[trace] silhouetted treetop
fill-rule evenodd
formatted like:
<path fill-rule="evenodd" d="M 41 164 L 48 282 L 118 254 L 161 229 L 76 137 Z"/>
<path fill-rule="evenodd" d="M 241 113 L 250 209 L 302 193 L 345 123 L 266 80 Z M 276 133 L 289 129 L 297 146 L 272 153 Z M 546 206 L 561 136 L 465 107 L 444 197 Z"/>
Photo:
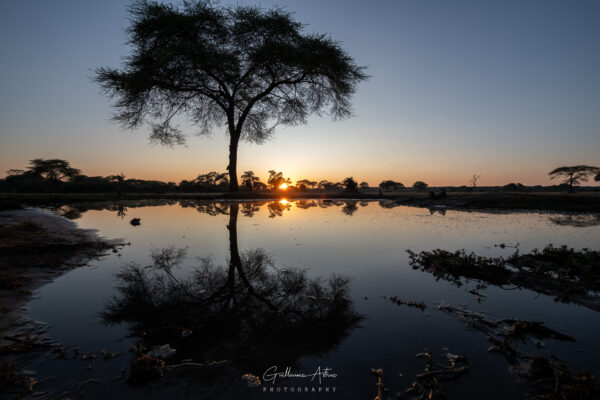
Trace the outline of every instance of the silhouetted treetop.
<path fill-rule="evenodd" d="M 417 182 L 413 183 L 412 187 L 417 190 L 425 190 L 428 186 L 428 184 L 422 181 L 415 181 Z"/>
<path fill-rule="evenodd" d="M 400 188 L 404 188 L 404 186 L 402 183 L 393 181 L 394 180 L 383 180 L 379 185 L 380 189 L 384 189 L 387 191 L 395 190 Z"/>
<path fill-rule="evenodd" d="M 71 167 L 68 161 L 60 159 L 38 159 L 30 160 L 30 165 L 27 169 L 27 173 L 39 176 L 46 179 L 57 182 L 59 181 L 70 180 L 79 175 L 81 171 L 78 169 Z"/>
<path fill-rule="evenodd" d="M 595 174 L 600 174 L 600 169 L 599 167 L 583 165 L 577 165 L 575 166 L 565 166 L 557 168 L 549 172 L 550 178 L 553 179 L 563 177 L 563 183 L 568 184 L 570 192 L 573 192 L 573 186 L 578 185 L 582 182 L 587 181 L 589 176 Z"/>
<path fill-rule="evenodd" d="M 151 140 L 168 145 L 181 144 L 185 141 L 181 130 L 171 124 L 173 117 L 180 113 L 186 114 L 200 129 L 201 134 L 209 133 L 213 128 L 226 126 L 230 137 L 230 178 L 232 191 L 238 189 L 236 171 L 238 139 L 260 143 L 271 135 L 276 125 L 292 125 L 304 123 L 310 113 L 329 112 L 335 119 L 351 116 L 350 100 L 359 82 L 367 78 L 363 71 L 341 47 L 339 43 L 324 35 L 304 33 L 302 24 L 293 19 L 292 14 L 279 8 L 267 9 L 250 6 L 218 6 L 208 1 L 185 1 L 181 7 L 145 0 L 137 0 L 129 9 L 131 23 L 127 31 L 132 52 L 126 59 L 123 69 L 101 68 L 96 71 L 96 79 L 112 98 L 117 111 L 114 118 L 129 129 L 145 124 L 151 125 Z"/>

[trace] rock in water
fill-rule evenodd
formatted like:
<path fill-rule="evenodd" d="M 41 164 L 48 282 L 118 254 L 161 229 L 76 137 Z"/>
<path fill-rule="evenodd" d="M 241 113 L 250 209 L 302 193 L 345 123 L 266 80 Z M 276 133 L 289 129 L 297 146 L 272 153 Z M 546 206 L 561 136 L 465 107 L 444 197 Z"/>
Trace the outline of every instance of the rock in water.
<path fill-rule="evenodd" d="M 140 218 L 133 218 L 130 222 L 131 225 L 134 226 L 138 226 L 142 223 L 141 222 Z"/>

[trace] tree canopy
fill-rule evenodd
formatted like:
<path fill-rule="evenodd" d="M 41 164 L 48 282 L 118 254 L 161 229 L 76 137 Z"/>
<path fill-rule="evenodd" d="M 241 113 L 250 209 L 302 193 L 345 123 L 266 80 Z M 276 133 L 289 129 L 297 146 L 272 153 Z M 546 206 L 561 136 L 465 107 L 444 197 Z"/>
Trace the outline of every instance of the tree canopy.
<path fill-rule="evenodd" d="M 38 176 L 44 179 L 56 182 L 68 181 L 79 175 L 81 171 L 78 169 L 71 167 L 68 161 L 60 159 L 38 159 L 30 160 L 30 165 L 27 169 L 26 173 Z"/>
<path fill-rule="evenodd" d="M 412 187 L 417 190 L 425 190 L 428 188 L 428 184 L 422 181 L 415 181 L 417 182 L 413 183 Z"/>
<path fill-rule="evenodd" d="M 588 180 L 589 176 L 600 173 L 600 169 L 599 167 L 583 165 L 577 165 L 575 166 L 567 166 L 559 167 L 549 172 L 550 178 L 552 179 L 559 178 L 563 177 L 563 182 L 569 186 L 569 191 L 573 193 L 573 187 L 580 184 L 580 183 Z"/>
<path fill-rule="evenodd" d="M 380 189 L 384 189 L 387 191 L 397 190 L 395 189 L 403 188 L 404 186 L 402 183 L 393 181 L 394 180 L 383 180 L 379 185 Z"/>
<path fill-rule="evenodd" d="M 218 6 L 208 0 L 185 1 L 181 7 L 147 0 L 137 0 L 130 8 L 130 25 L 127 31 L 131 50 L 122 69 L 98 68 L 95 79 L 112 99 L 116 112 L 113 118 L 127 128 L 136 128 L 144 124 L 151 127 L 150 140 L 171 146 L 184 143 L 183 131 L 172 123 L 175 115 L 184 114 L 198 127 L 200 135 L 210 133 L 215 128 L 225 127 L 230 137 L 228 170 L 231 191 L 239 190 L 236 167 L 239 138 L 259 143 L 270 137 L 277 125 L 295 125 L 305 123 L 310 114 L 327 112 L 337 119 L 351 116 L 351 98 L 359 82 L 367 78 L 363 70 L 342 48 L 340 43 L 323 34 L 305 33 L 302 24 L 296 21 L 291 13 L 278 8 L 266 9 L 250 6 Z"/>

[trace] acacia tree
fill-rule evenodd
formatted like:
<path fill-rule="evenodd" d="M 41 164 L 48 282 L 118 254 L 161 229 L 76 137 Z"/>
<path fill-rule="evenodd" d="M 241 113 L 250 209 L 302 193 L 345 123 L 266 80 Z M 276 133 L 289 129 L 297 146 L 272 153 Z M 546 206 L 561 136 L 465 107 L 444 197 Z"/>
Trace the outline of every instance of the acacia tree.
<path fill-rule="evenodd" d="M 576 166 L 566 166 L 557 168 L 549 172 L 550 178 L 553 179 L 561 177 L 564 178 L 563 183 L 568 184 L 569 188 L 569 192 L 573 193 L 573 186 L 578 185 L 582 182 L 587 181 L 589 176 L 591 175 L 600 173 L 600 168 L 592 166 L 582 165 L 578 165 Z"/>
<path fill-rule="evenodd" d="M 54 182 L 60 182 L 73 179 L 75 177 L 80 174 L 81 170 L 71 167 L 68 161 L 60 159 L 35 159 L 30 161 L 30 165 L 27 169 L 27 174 L 35 175 Z"/>
<path fill-rule="evenodd" d="M 136 0 L 129 9 L 131 24 L 127 30 L 131 51 L 122 69 L 98 68 L 95 79 L 113 100 L 116 111 L 114 119 L 130 130 L 147 123 L 151 127 L 150 140 L 169 146 L 185 143 L 183 132 L 171 122 L 176 115 L 184 114 L 200 128 L 200 134 L 208 134 L 216 127 L 225 127 L 230 139 L 228 171 L 231 191 L 239 190 L 236 170 L 239 139 L 260 143 L 270 137 L 276 125 L 296 125 L 306 123 L 309 114 L 327 112 L 337 119 L 351 116 L 351 98 L 359 82 L 367 78 L 363 71 L 337 42 L 325 35 L 305 33 L 301 24 L 293 19 L 292 14 L 277 8 L 267 9 L 243 5 L 218 7 L 208 0 L 191 0 L 178 7 L 147 0 Z"/>

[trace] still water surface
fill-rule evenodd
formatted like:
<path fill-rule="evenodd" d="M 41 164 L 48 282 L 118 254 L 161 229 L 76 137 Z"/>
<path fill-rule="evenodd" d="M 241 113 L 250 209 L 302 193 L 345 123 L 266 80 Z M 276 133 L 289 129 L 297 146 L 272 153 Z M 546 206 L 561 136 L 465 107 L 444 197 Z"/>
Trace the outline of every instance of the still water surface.
<path fill-rule="evenodd" d="M 598 313 L 583 306 L 556 302 L 550 297 L 527 290 L 506 290 L 492 285 L 479 291 L 487 296 L 479 300 L 469 290 L 475 288 L 477 282 L 467 282 L 460 287 L 410 267 L 406 250 L 463 249 L 485 256 L 510 256 L 517 246 L 522 253 L 551 244 L 597 249 L 600 230 L 596 217 L 587 218 L 591 223 L 570 223 L 581 219 L 555 214 L 529 212 L 507 213 L 473 212 L 394 206 L 390 203 L 343 201 L 302 201 L 216 203 L 175 201 L 122 204 L 108 203 L 85 209 L 62 208 L 55 211 L 72 217 L 82 228 L 97 229 L 100 237 L 121 238 L 132 244 L 66 274 L 43 288 L 28 306 L 30 318 L 50 323 L 49 335 L 66 345 L 77 344 L 82 352 L 118 351 L 124 354 L 111 360 L 72 361 L 60 360 L 31 362 L 40 376 L 55 376 L 39 387 L 61 387 L 94 377 L 100 381 L 81 388 L 88 398 L 158 397 L 167 392 L 172 398 L 314 398 L 313 393 L 262 393 L 272 383 L 249 389 L 240 377 L 247 372 L 262 377 L 267 366 L 309 374 L 328 367 L 337 377 L 324 378 L 322 383 L 298 378 L 279 379 L 274 387 L 330 387 L 319 398 L 374 398 L 376 390 L 371 368 L 383 368 L 384 383 L 391 396 L 409 387 L 415 374 L 423 372 L 426 362 L 414 356 L 428 348 L 441 361 L 448 352 L 468 355 L 472 368 L 466 375 L 444 385 L 455 398 L 520 398 L 522 390 L 502 356 L 486 351 L 490 345 L 483 333 L 471 330 L 453 316 L 436 309 L 436 304 L 445 303 L 485 313 L 491 321 L 507 317 L 543 321 L 548 327 L 574 337 L 576 342 L 545 341 L 545 348 L 531 350 L 536 354 L 553 354 L 574 370 L 588 370 L 599 376 L 600 320 Z M 195 269 L 204 266 L 211 274 L 201 290 L 194 286 L 202 301 L 185 311 L 196 328 L 189 337 L 179 337 L 172 347 L 179 347 L 175 362 L 188 358 L 202 363 L 228 358 L 228 366 L 189 373 L 170 385 L 148 384 L 132 389 L 114 377 L 131 363 L 135 353 L 128 351 L 151 321 L 150 316 L 115 317 L 107 323 L 106 313 L 111 301 L 124 300 L 119 289 L 127 285 L 116 275 L 134 265 L 145 267 L 165 248 L 182 249 L 180 262 L 170 270 L 177 282 L 193 282 Z M 296 288 L 291 277 L 316 280 L 312 283 L 328 291 L 330 277 L 337 276 L 348 281 L 341 290 L 339 304 L 333 299 L 301 300 L 315 292 Z M 242 271 L 231 267 L 236 261 L 245 267 L 258 255 L 268 255 L 274 263 L 246 278 L 254 293 L 245 286 L 242 275 L 229 281 L 232 275 Z M 211 292 L 228 297 L 227 318 L 221 318 L 213 306 L 202 308 Z M 185 331 L 181 314 L 173 324 L 166 315 L 161 323 L 172 330 L 164 334 L 151 332 L 145 342 L 172 337 L 173 330 Z M 392 303 L 381 296 L 392 296 L 426 303 L 425 310 Z M 272 304 L 299 308 L 298 316 L 273 317 Z M 178 302 L 168 298 L 176 308 L 172 315 L 182 312 Z M 141 218 L 141 226 L 131 226 L 131 218 Z M 236 290 L 245 304 L 235 304 Z M 142 267 L 151 276 L 156 270 Z"/>

